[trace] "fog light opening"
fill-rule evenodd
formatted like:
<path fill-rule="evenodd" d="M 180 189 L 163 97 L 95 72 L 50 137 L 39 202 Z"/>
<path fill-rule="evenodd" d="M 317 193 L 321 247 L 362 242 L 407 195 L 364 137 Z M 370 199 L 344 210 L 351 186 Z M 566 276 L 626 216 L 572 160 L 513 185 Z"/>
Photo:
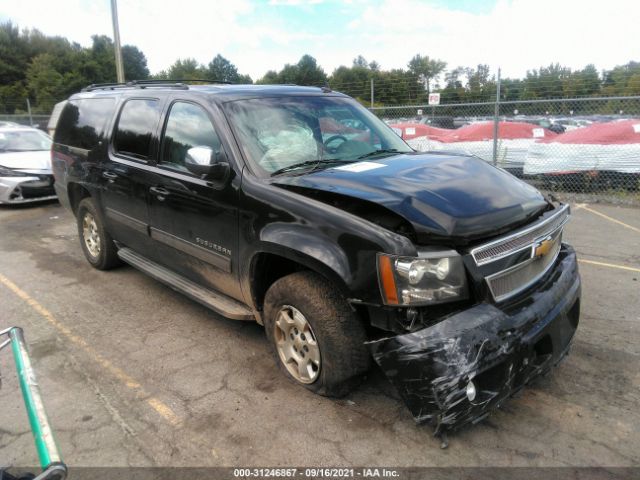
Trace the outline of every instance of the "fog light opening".
<path fill-rule="evenodd" d="M 469 401 L 472 402 L 475 400 L 476 396 L 477 393 L 475 383 L 474 385 L 473 381 L 469 381 L 469 382 L 466 387 L 466 395 Z"/>

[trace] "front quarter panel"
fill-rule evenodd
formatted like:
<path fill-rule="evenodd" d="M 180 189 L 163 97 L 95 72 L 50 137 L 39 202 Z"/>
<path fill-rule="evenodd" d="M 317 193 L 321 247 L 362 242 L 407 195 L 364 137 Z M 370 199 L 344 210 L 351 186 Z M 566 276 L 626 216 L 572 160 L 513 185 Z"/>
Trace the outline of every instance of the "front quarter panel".
<path fill-rule="evenodd" d="M 243 179 L 240 220 L 241 275 L 244 295 L 248 302 L 251 298 L 251 260 L 257 253 L 264 252 L 274 253 L 298 262 L 335 281 L 352 302 L 377 305 L 381 304 L 376 267 L 376 256 L 379 251 L 404 255 L 416 255 L 415 248 L 409 239 L 339 209 L 283 189 L 245 173 Z"/>

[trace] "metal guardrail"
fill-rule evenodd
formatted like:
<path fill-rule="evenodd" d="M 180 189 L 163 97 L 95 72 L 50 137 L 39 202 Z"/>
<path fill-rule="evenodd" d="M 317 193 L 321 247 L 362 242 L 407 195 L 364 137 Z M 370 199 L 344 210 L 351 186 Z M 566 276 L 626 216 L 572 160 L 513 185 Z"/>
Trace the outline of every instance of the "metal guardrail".
<path fill-rule="evenodd" d="M 8 337 L 0 345 L 0 351 L 10 345 L 12 350 L 25 407 L 27 412 L 42 472 L 33 480 L 64 480 L 67 475 L 67 468 L 63 461 L 55 440 L 45 409 L 40 391 L 27 349 L 23 331 L 20 327 L 11 327 L 0 332 L 0 339 L 4 336 Z"/>

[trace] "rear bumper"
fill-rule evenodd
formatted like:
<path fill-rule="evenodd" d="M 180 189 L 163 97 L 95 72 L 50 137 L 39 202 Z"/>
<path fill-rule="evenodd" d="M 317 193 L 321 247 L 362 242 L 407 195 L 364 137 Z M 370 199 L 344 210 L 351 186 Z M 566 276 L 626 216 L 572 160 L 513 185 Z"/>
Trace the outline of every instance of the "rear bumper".
<path fill-rule="evenodd" d="M 449 317 L 437 324 L 416 332 L 371 342 L 369 346 L 375 360 L 398 391 L 417 422 L 433 421 L 437 432 L 455 429 L 470 423 L 476 423 L 533 379 L 545 373 L 567 354 L 579 320 L 581 285 L 575 252 L 569 245 L 563 245 L 555 266 L 525 298 L 510 306 L 499 308 L 493 304 L 483 303 Z M 469 400 L 465 389 L 472 380 L 476 390 L 475 400 Z"/>

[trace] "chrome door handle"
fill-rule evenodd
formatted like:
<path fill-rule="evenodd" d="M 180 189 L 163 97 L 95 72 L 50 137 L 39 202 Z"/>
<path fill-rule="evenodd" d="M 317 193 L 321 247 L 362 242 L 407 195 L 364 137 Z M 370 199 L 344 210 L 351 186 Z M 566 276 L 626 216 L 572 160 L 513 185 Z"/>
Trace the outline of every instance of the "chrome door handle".
<path fill-rule="evenodd" d="M 162 201 L 166 197 L 170 195 L 170 192 L 166 189 L 162 187 L 150 187 L 149 190 L 151 193 L 157 196 L 158 200 Z"/>

